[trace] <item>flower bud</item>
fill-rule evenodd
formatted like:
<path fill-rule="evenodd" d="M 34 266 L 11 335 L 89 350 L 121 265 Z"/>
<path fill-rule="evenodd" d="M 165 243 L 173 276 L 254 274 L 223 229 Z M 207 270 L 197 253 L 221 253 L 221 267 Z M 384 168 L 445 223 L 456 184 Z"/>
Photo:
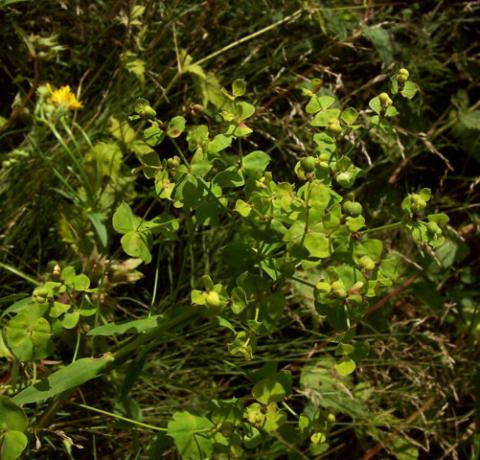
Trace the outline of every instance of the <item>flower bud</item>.
<path fill-rule="evenodd" d="M 359 259 L 359 263 L 361 266 L 363 268 L 368 271 L 370 271 L 374 269 L 375 267 L 375 262 L 367 255 L 364 256 Z"/>
<path fill-rule="evenodd" d="M 307 156 L 301 160 L 301 165 L 305 172 L 310 172 L 314 171 L 316 162 L 314 157 L 312 156 Z"/>
<path fill-rule="evenodd" d="M 313 444 L 318 444 L 322 443 L 326 441 L 326 438 L 324 434 L 320 432 L 317 432 L 312 434 L 310 439 Z"/>
<path fill-rule="evenodd" d="M 347 292 L 342 281 L 338 280 L 336 281 L 335 281 L 331 284 L 332 294 L 337 297 L 339 298 L 343 298 L 347 297 Z"/>
<path fill-rule="evenodd" d="M 328 282 L 324 281 L 320 281 L 316 284 L 315 288 L 318 289 L 316 290 L 323 294 L 328 294 L 331 290 L 331 286 Z"/>
<path fill-rule="evenodd" d="M 358 202 L 350 201 L 346 201 L 343 205 L 343 210 L 349 215 L 355 217 L 361 215 L 363 208 L 362 210 L 362 205 Z"/>
<path fill-rule="evenodd" d="M 403 83 L 407 81 L 409 78 L 409 72 L 407 69 L 403 68 L 401 68 L 398 72 L 396 76 L 397 80 L 399 83 Z"/>
<path fill-rule="evenodd" d="M 425 209 L 425 208 L 427 204 L 425 200 L 418 194 L 412 194 L 411 197 L 411 206 L 413 210 L 418 211 Z"/>
<path fill-rule="evenodd" d="M 335 178 L 339 185 L 340 185 L 347 188 L 352 186 L 354 181 L 354 178 L 350 172 L 346 171 L 339 173 Z"/>
<path fill-rule="evenodd" d="M 329 121 L 327 127 L 327 131 L 332 134 L 334 135 L 339 134 L 342 132 L 342 128 L 338 119 L 334 119 Z"/>
<path fill-rule="evenodd" d="M 436 235 L 441 235 L 442 233 L 442 231 L 440 227 L 437 223 L 432 221 L 433 222 L 428 222 L 427 226 L 430 231 Z"/>
<path fill-rule="evenodd" d="M 393 102 L 389 95 L 385 92 L 383 92 L 378 96 L 383 108 L 386 108 L 390 106 Z"/>

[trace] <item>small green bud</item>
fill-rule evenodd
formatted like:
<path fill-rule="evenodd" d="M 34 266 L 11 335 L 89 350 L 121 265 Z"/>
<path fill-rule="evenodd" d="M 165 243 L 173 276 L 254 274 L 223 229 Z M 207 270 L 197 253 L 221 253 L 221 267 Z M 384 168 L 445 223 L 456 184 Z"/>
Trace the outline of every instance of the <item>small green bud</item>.
<path fill-rule="evenodd" d="M 43 303 L 47 302 L 48 298 L 48 291 L 46 288 L 42 287 L 38 287 L 33 291 L 32 295 L 32 299 L 37 303 Z"/>
<path fill-rule="evenodd" d="M 347 171 L 346 171 L 339 173 L 335 178 L 339 185 L 340 185 L 347 188 L 352 186 L 354 181 L 354 179 L 351 173 Z"/>
<path fill-rule="evenodd" d="M 258 403 L 254 403 L 247 407 L 246 414 L 246 418 L 251 424 L 259 426 L 262 425 L 265 419 L 265 414 L 262 412 L 261 407 Z"/>
<path fill-rule="evenodd" d="M 333 282 L 332 282 L 331 286 L 332 292 L 333 295 L 340 298 L 344 298 L 347 297 L 347 292 L 342 281 L 338 280 Z"/>
<path fill-rule="evenodd" d="M 418 211 L 425 209 L 427 205 L 426 201 L 418 194 L 413 194 L 410 196 L 411 200 L 411 206 L 413 210 Z"/>
<path fill-rule="evenodd" d="M 174 157 L 167 159 L 167 167 L 171 169 L 177 169 L 180 164 L 180 159 L 178 156 L 174 156 Z"/>
<path fill-rule="evenodd" d="M 207 306 L 214 308 L 220 307 L 221 301 L 218 293 L 214 291 L 209 291 L 205 299 Z"/>
<path fill-rule="evenodd" d="M 332 134 L 334 135 L 339 134 L 342 132 L 342 128 L 338 119 L 334 119 L 329 121 L 327 127 L 327 131 Z"/>
<path fill-rule="evenodd" d="M 143 98 L 140 98 L 136 101 L 134 109 L 137 114 L 144 118 L 150 119 L 156 117 L 156 111 L 152 108 L 147 100 Z"/>
<path fill-rule="evenodd" d="M 301 165 L 305 172 L 310 172 L 314 171 L 315 167 L 316 160 L 315 159 L 313 156 L 307 156 L 301 160 Z"/>
<path fill-rule="evenodd" d="M 410 75 L 408 70 L 404 68 L 401 68 L 398 72 L 396 77 L 398 82 L 400 83 L 404 83 L 409 79 L 409 75 Z"/>
<path fill-rule="evenodd" d="M 379 99 L 383 107 L 386 108 L 390 106 L 393 102 L 389 95 L 385 92 L 383 92 L 379 95 Z"/>
<path fill-rule="evenodd" d="M 355 217 L 361 215 L 363 209 L 361 204 L 358 202 L 350 201 L 346 201 L 343 205 L 343 210 L 349 215 Z"/>
<path fill-rule="evenodd" d="M 430 231 L 436 235 L 440 235 L 442 234 L 442 230 L 439 225 L 435 222 L 431 221 L 432 222 L 428 222 L 427 226 Z"/>
<path fill-rule="evenodd" d="M 351 294 L 353 295 L 349 295 L 347 300 L 352 304 L 361 305 L 363 300 L 362 296 L 359 294 Z"/>
<path fill-rule="evenodd" d="M 334 414 L 333 413 L 329 413 L 327 416 L 327 421 L 332 424 L 336 422 L 336 418 Z"/>
<path fill-rule="evenodd" d="M 321 293 L 327 294 L 331 291 L 332 287 L 331 286 L 328 282 L 324 281 L 320 281 L 316 284 L 315 288 Z"/>
<path fill-rule="evenodd" d="M 320 432 L 317 432 L 312 434 L 310 439 L 313 444 L 315 445 L 323 443 L 326 441 L 326 435 Z"/>
<path fill-rule="evenodd" d="M 365 270 L 370 271 L 374 269 L 375 267 L 375 262 L 367 255 L 360 257 L 359 263 Z"/>

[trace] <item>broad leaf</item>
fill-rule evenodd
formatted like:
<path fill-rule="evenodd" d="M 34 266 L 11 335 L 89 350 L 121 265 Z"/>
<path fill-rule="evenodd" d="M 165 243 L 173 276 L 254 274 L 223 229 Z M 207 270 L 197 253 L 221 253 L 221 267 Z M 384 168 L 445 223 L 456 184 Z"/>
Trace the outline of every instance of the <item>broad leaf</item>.
<path fill-rule="evenodd" d="M 34 385 L 28 387 L 15 396 L 12 401 L 20 405 L 41 402 L 58 395 L 66 391 L 80 386 L 86 382 L 97 377 L 100 373 L 113 359 L 111 355 L 106 355 L 100 358 L 82 358 L 48 376 L 40 382 Z"/>

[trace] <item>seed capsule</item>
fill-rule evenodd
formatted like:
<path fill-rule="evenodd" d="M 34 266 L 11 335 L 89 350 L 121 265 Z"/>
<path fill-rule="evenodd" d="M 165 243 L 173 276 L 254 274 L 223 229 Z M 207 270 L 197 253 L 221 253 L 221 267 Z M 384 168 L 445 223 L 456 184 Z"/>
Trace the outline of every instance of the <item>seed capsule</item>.
<path fill-rule="evenodd" d="M 314 171 L 315 167 L 315 158 L 312 156 L 307 156 L 301 160 L 301 165 L 305 172 L 310 172 Z"/>

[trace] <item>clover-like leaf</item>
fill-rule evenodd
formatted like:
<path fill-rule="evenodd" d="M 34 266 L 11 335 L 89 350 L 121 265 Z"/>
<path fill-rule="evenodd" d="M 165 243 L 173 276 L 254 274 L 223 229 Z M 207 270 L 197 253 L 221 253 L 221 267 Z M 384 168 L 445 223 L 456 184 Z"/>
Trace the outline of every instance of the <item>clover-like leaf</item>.
<path fill-rule="evenodd" d="M 328 238 L 325 234 L 314 232 L 309 232 L 304 239 L 304 247 L 307 249 L 311 256 L 318 258 L 325 258 L 330 256 L 330 242 Z"/>
<path fill-rule="evenodd" d="M 149 239 L 147 234 L 134 231 L 128 231 L 121 239 L 121 243 L 122 247 L 126 254 L 132 257 L 137 257 L 141 259 L 146 263 L 151 263 L 152 257 L 149 248 Z"/>
<path fill-rule="evenodd" d="M 344 359 L 335 365 L 335 368 L 338 373 L 343 377 L 345 377 L 353 373 L 356 367 L 356 362 L 349 358 L 344 358 Z"/>
<path fill-rule="evenodd" d="M 411 81 L 406 81 L 403 88 L 400 92 L 400 94 L 404 97 L 408 99 L 412 99 L 418 91 L 419 89 L 417 84 Z"/>
<path fill-rule="evenodd" d="M 334 97 L 326 95 L 313 95 L 308 103 L 306 107 L 306 112 L 309 114 L 314 114 L 322 110 L 326 110 L 333 105 L 335 101 Z"/>
<path fill-rule="evenodd" d="M 261 380 L 253 387 L 252 392 L 253 395 L 256 400 L 264 404 L 269 404 L 274 402 L 278 402 L 282 401 L 285 397 L 287 392 L 281 382 L 274 377 L 269 377 Z"/>
<path fill-rule="evenodd" d="M 23 311 L 11 319 L 7 325 L 6 330 L 6 337 L 9 347 L 19 360 L 24 361 L 30 361 L 43 359 L 48 356 L 48 349 L 51 333 L 51 328 L 49 323 L 46 319 L 39 315 L 40 310 L 31 309 L 27 311 Z"/>
<path fill-rule="evenodd" d="M 134 214 L 130 206 L 126 202 L 122 202 L 114 213 L 112 221 L 113 226 L 116 232 L 123 234 L 133 231 L 137 230 L 141 223 L 142 219 Z"/>
<path fill-rule="evenodd" d="M 176 138 L 180 136 L 183 132 L 185 129 L 186 121 L 184 117 L 180 116 L 175 116 L 177 117 L 172 118 L 169 123 L 168 125 L 166 134 L 171 138 Z"/>
<path fill-rule="evenodd" d="M 215 426 L 208 418 L 196 415 L 186 411 L 174 413 L 172 418 L 167 425 L 167 434 L 174 439 L 175 444 L 182 459 L 191 460 L 210 458 L 213 451 L 213 443 L 209 434 Z"/>
<path fill-rule="evenodd" d="M 246 92 L 246 84 L 244 80 L 242 79 L 236 79 L 232 84 L 232 92 L 235 98 L 236 97 L 242 97 Z"/>
<path fill-rule="evenodd" d="M 257 150 L 259 151 L 254 151 L 242 158 L 242 168 L 246 174 L 255 177 L 261 177 L 271 160 L 269 155 L 263 151 Z"/>

